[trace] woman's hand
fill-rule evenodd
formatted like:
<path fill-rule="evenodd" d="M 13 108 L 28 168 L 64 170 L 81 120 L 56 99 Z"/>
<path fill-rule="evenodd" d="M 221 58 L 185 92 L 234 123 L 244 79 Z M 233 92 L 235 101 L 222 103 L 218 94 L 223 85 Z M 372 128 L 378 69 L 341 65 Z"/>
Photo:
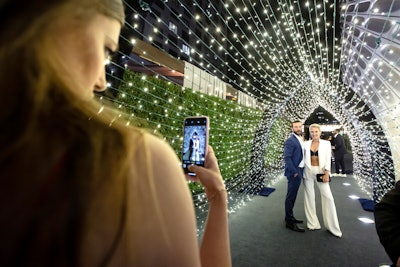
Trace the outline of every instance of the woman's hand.
<path fill-rule="evenodd" d="M 206 195 L 209 203 L 209 209 L 200 250 L 200 254 L 202 266 L 232 267 L 231 259 L 229 235 L 228 223 L 227 200 L 227 194 L 224 183 L 218 165 L 217 159 L 211 146 L 208 146 L 204 167 L 197 166 L 195 165 L 189 166 L 189 171 L 196 173 L 196 179 L 204 186 Z"/>
<path fill-rule="evenodd" d="M 324 183 L 329 182 L 330 178 L 329 173 L 325 173 L 322 177 L 322 179 Z"/>
<path fill-rule="evenodd" d="M 203 167 L 195 165 L 192 165 L 187 168 L 197 176 L 188 178 L 193 181 L 198 181 L 202 184 L 205 189 L 206 194 L 208 199 L 212 198 L 219 192 L 225 190 L 225 186 L 218 166 L 218 162 L 213 150 L 211 146 L 208 146 L 207 152 L 205 160 L 205 166 Z"/>

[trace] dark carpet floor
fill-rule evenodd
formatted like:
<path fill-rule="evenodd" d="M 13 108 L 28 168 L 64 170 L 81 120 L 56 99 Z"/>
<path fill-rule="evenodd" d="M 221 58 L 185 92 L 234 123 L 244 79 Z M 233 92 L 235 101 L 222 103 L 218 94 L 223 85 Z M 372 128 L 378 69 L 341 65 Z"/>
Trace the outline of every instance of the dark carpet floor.
<path fill-rule="evenodd" d="M 318 214 L 322 228 L 321 230 L 298 233 L 285 228 L 284 221 L 284 202 L 287 184 L 286 179 L 283 175 L 273 186 L 276 190 L 267 197 L 261 196 L 255 196 L 243 206 L 229 216 L 229 221 L 233 267 L 296 266 L 333 266 L 376 267 L 384 263 L 391 263 L 379 241 L 374 224 L 366 224 L 360 221 L 357 217 L 365 217 L 373 219 L 373 213 L 363 210 L 358 200 L 349 198 L 349 195 L 355 195 L 362 198 L 370 198 L 362 191 L 351 174 L 346 177 L 333 177 L 331 184 L 331 189 L 335 199 L 339 221 L 344 237 L 340 239 L 331 235 L 324 229 L 321 211 L 319 190 L 316 186 L 316 199 Z M 305 220 L 303 196 L 303 185 L 301 185 L 294 211 L 296 218 Z M 343 183 L 351 184 L 347 186 Z"/>

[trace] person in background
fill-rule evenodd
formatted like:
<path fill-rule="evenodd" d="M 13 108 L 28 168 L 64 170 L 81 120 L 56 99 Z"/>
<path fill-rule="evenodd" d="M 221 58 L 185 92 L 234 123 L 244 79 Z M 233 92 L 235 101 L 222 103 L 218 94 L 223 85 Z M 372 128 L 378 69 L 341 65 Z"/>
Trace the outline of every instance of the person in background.
<path fill-rule="evenodd" d="M 311 124 L 309 129 L 311 140 L 306 141 L 304 144 L 304 159 L 305 165 L 303 181 L 304 189 L 304 205 L 307 222 L 307 228 L 310 230 L 317 230 L 321 228 L 316 212 L 315 195 L 314 184 L 317 183 L 321 196 L 321 201 L 323 220 L 325 227 L 331 234 L 337 237 L 342 237 L 342 233 L 340 229 L 333 196 L 329 184 L 330 179 L 331 157 L 331 146 L 329 141 L 320 139 L 321 133 L 321 129 L 319 124 Z M 322 178 L 322 182 L 316 182 L 316 174 L 323 174 Z"/>
<path fill-rule="evenodd" d="M 194 162 L 199 161 L 200 161 L 200 150 L 199 152 L 200 146 L 200 141 L 197 132 L 194 132 L 191 139 L 190 140 L 189 148 L 190 152 L 189 159 Z"/>
<path fill-rule="evenodd" d="M 198 181 L 204 186 L 209 205 L 209 212 L 201 244 L 198 244 L 194 204 L 180 162 L 172 148 L 163 141 L 141 129 L 129 126 L 112 110 L 99 104 L 92 93 L 106 90 L 105 63 L 111 53 L 116 52 L 121 26 L 125 23 L 122 0 L 93 0 L 25 1 L 5 0 L 0 2 L 0 20 L 2 27 L 0 34 L 0 89 L 5 101 L 0 106 L 0 224 L 0 266 L 231 266 L 227 209 L 227 194 L 213 149 L 209 147 L 204 167 L 191 166 L 190 170 L 196 173 Z"/>
<path fill-rule="evenodd" d="M 302 127 L 303 125 L 301 121 L 297 120 L 297 121 L 292 122 L 292 130 L 293 132 L 288 139 L 287 138 L 284 144 L 284 156 L 285 168 L 284 175 L 286 176 L 288 183 L 287 192 L 285 202 L 285 218 L 286 228 L 290 229 L 297 232 L 305 232 L 305 229 L 297 225 L 304 222 L 295 218 L 293 214 L 293 210 L 297 196 L 298 191 L 303 177 L 303 170 L 304 166 L 303 155 L 303 148 Z"/>
<path fill-rule="evenodd" d="M 334 152 L 333 147 L 334 149 L 334 144 L 333 135 L 331 134 L 329 134 L 326 140 L 330 142 L 331 146 L 331 170 L 335 161 L 334 158 Z"/>
<path fill-rule="evenodd" d="M 344 156 L 346 152 L 345 142 L 343 137 L 340 133 L 340 129 L 335 129 L 333 132 L 334 136 L 333 141 L 334 144 L 333 149 L 334 153 L 335 163 L 336 176 L 346 176 L 346 171 L 345 167 Z"/>
<path fill-rule="evenodd" d="M 380 241 L 386 252 L 392 261 L 393 262 L 392 266 L 400 266 L 400 181 L 397 181 L 394 188 L 389 191 L 382 197 L 381 201 L 376 204 L 374 208 L 375 225 L 378 236 Z"/>

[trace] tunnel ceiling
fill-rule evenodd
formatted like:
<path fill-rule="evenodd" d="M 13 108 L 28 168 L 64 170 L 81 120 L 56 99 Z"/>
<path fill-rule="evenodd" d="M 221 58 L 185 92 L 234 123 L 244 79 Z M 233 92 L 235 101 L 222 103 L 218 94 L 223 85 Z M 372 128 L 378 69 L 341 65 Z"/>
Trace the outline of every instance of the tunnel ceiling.
<path fill-rule="evenodd" d="M 399 15 L 400 1 L 385 0 L 375 1 L 181 1 L 127 1 L 128 26 L 132 30 L 126 35 L 126 39 L 139 38 L 175 57 L 189 62 L 204 69 L 238 90 L 246 93 L 257 99 L 259 106 L 269 108 L 284 105 L 295 98 L 296 102 L 289 109 L 303 109 L 312 112 L 307 103 L 309 97 L 308 93 L 324 95 L 327 107 L 335 117 L 347 102 L 347 109 L 358 106 L 365 103 L 376 117 L 381 118 L 387 109 L 395 109 L 398 102 L 399 75 L 397 70 L 400 66 L 399 23 L 395 18 Z M 132 60 L 131 65 L 167 76 L 156 62 L 153 68 L 138 60 Z"/>
<path fill-rule="evenodd" d="M 304 121 L 320 107 L 333 116 L 348 132 L 360 156 L 355 155 L 355 162 L 361 166 L 360 176 L 369 176 L 380 156 L 371 155 L 371 148 L 393 154 L 393 162 L 373 173 L 393 173 L 393 163 L 399 169 L 399 133 L 400 53 L 400 0 L 358 1 L 289 1 L 262 0 L 194 1 L 171 0 L 159 1 L 136 1 L 126 0 L 127 23 L 122 32 L 121 48 L 127 47 L 135 53 L 129 57 L 130 50 L 123 55 L 126 67 L 163 77 L 181 85 L 185 75 L 182 70 L 175 69 L 180 75 L 170 75 L 171 71 L 166 64 L 162 64 L 158 55 L 142 46 L 143 42 L 175 59 L 194 65 L 221 80 L 230 87 L 256 99 L 258 107 L 270 113 L 270 119 L 279 116 L 289 120 L 300 118 Z M 382 160 L 388 162 L 386 155 Z"/>

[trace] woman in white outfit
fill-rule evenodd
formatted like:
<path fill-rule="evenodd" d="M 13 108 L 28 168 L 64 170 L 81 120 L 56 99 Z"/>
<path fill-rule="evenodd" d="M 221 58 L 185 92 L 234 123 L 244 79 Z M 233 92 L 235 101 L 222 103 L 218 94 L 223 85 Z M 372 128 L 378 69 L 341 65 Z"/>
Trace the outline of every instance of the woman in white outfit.
<path fill-rule="evenodd" d="M 320 191 L 324 226 L 332 234 L 337 237 L 341 237 L 342 233 L 340 229 L 333 196 L 329 184 L 331 164 L 331 145 L 329 141 L 323 140 L 320 139 L 321 132 L 320 125 L 316 124 L 311 124 L 309 129 L 311 140 L 304 142 L 304 155 L 305 165 L 303 181 L 304 187 L 304 200 L 305 212 L 307 220 L 307 228 L 310 230 L 316 230 L 321 228 L 316 212 L 315 197 L 314 184 L 316 183 Z M 322 177 L 323 182 L 316 182 L 316 174 L 324 174 Z"/>

